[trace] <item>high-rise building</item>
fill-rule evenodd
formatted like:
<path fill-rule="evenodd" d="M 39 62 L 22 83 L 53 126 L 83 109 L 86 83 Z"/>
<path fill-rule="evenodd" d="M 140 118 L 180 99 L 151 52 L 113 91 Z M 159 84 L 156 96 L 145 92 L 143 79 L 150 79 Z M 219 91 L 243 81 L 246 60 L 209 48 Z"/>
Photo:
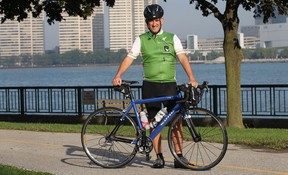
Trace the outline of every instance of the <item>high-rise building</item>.
<path fill-rule="evenodd" d="M 144 8 L 148 5 L 153 3 L 157 3 L 157 0 L 123 0 L 119 1 L 116 1 L 114 7 L 109 9 L 109 36 L 110 50 L 114 51 L 118 51 L 120 49 L 126 49 L 126 50 L 130 49 L 132 45 L 135 38 L 141 34 L 145 32 L 146 25 L 145 20 L 143 14 Z"/>
<path fill-rule="evenodd" d="M 198 50 L 199 49 L 198 46 L 198 36 L 196 35 L 187 35 L 187 50 Z"/>
<path fill-rule="evenodd" d="M 85 21 L 82 17 L 75 16 L 68 16 L 68 14 L 64 15 L 65 20 L 60 22 L 59 27 L 59 52 L 62 53 L 73 50 L 80 50 L 85 52 L 92 51 L 93 51 L 92 29 L 92 17 L 88 17 Z"/>
<path fill-rule="evenodd" d="M 64 15 L 65 20 L 61 21 L 59 25 L 59 49 L 60 53 L 64 53 L 68 51 L 75 50 L 80 50 L 86 52 L 93 51 L 99 49 L 104 49 L 105 42 L 104 41 L 104 8 L 103 3 L 98 7 L 95 7 L 94 14 L 84 19 L 78 16 L 68 16 L 68 14 Z"/>
<path fill-rule="evenodd" d="M 4 24 L 0 24 L 0 56 L 12 56 L 27 55 L 44 54 L 44 18 L 42 13 L 39 18 L 32 18 L 32 14 L 28 14 L 28 17 L 22 22 L 6 20 Z"/>
<path fill-rule="evenodd" d="M 95 8 L 95 15 L 93 17 L 93 50 L 104 50 L 105 48 L 105 41 L 104 20 L 104 6 L 102 1 L 100 1 L 101 5 L 101 6 Z"/>

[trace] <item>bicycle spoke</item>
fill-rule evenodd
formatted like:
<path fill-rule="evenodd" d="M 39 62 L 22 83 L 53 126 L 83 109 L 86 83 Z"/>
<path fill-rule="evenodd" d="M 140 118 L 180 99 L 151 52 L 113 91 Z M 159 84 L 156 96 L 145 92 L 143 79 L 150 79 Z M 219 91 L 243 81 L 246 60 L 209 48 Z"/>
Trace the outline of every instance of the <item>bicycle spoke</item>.
<path fill-rule="evenodd" d="M 133 143 L 137 136 L 136 125 L 134 121 L 128 116 L 125 117 L 125 120 L 121 121 L 119 128 L 115 125 L 120 122 L 119 121 L 122 114 L 122 110 L 117 108 L 106 107 L 96 111 L 88 117 L 86 121 L 83 126 L 81 134 L 82 145 L 87 156 L 95 163 L 103 167 L 110 168 L 114 167 L 114 168 L 123 166 L 130 162 L 136 153 L 136 147 Z M 128 132 L 131 136 L 130 137 L 126 136 Z"/>
<path fill-rule="evenodd" d="M 214 114 L 204 109 L 200 108 L 196 108 L 191 110 L 191 114 L 192 118 L 187 119 L 183 121 L 183 139 L 182 154 L 189 162 L 183 162 L 182 160 L 183 165 L 195 170 L 206 170 L 211 168 L 218 164 L 223 158 L 226 152 L 228 143 L 227 139 L 227 135 L 226 131 L 221 122 Z M 174 149 L 173 138 L 172 140 L 171 134 L 173 126 L 177 123 L 175 119 L 169 129 L 168 136 L 168 140 L 169 148 L 176 159 L 181 162 L 180 158 L 179 158 Z M 194 129 L 188 129 L 189 125 L 195 127 Z M 194 140 L 193 135 L 199 137 Z M 186 124 L 186 120 L 191 124 L 188 125 Z M 195 130 L 197 133 L 192 134 Z"/>

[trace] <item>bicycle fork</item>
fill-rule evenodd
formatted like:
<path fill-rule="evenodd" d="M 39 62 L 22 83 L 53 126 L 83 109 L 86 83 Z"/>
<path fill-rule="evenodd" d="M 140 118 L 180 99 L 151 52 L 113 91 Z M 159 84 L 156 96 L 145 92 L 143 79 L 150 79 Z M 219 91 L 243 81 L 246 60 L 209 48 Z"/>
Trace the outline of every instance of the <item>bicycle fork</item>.
<path fill-rule="evenodd" d="M 189 131 L 192 136 L 192 137 L 194 141 L 194 142 L 198 142 L 201 141 L 201 136 L 196 130 L 196 128 L 191 118 L 192 118 L 191 115 L 187 114 L 186 114 L 184 118 L 188 126 Z"/>

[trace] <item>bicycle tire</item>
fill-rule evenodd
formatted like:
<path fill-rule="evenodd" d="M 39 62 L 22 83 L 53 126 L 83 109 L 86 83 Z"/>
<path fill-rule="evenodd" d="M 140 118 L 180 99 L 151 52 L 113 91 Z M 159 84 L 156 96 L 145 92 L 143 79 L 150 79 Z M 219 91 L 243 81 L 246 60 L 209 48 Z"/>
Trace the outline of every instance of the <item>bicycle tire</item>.
<path fill-rule="evenodd" d="M 228 139 L 227 132 L 223 124 L 219 118 L 212 112 L 202 108 L 191 108 L 189 110 L 190 118 L 184 119 L 179 115 L 174 119 L 169 127 L 168 134 L 168 142 L 169 148 L 176 161 L 177 161 L 185 167 L 194 170 L 206 170 L 210 169 L 218 164 L 223 158 L 227 150 L 228 144 Z M 185 159 L 179 157 L 176 153 L 174 149 L 173 138 L 176 135 L 172 135 L 173 129 L 179 119 L 183 120 L 182 121 L 183 135 L 182 151 L 182 155 Z M 191 133 L 188 128 L 189 126 L 187 122 L 192 122 L 195 127 L 196 132 L 199 134 L 201 139 L 198 141 L 194 141 Z"/>
<path fill-rule="evenodd" d="M 136 140 L 137 134 L 136 125 L 133 119 L 127 114 L 124 119 L 120 121 L 120 118 L 123 114 L 123 110 L 113 107 L 105 107 L 100 109 L 99 109 L 89 115 L 83 124 L 81 134 L 81 140 L 82 146 L 86 154 L 95 164 L 105 168 L 119 168 L 124 166 L 130 162 L 134 157 L 137 152 L 136 145 L 133 141 Z M 110 137 L 108 137 L 115 127 L 118 122 L 121 122 L 115 133 Z M 120 138 L 121 139 L 127 142 L 121 142 Z M 130 136 L 123 136 L 128 134 Z"/>

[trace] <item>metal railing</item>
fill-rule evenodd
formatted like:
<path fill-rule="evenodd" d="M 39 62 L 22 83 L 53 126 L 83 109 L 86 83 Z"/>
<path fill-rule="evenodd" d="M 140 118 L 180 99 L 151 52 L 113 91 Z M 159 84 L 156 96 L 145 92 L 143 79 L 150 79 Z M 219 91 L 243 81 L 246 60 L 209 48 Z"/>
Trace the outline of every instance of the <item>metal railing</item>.
<path fill-rule="evenodd" d="M 0 88 L 0 115 L 7 114 L 31 115 L 35 114 L 40 115 L 76 115 L 80 116 L 88 114 L 99 108 L 98 100 L 109 99 L 124 99 L 124 96 L 118 92 L 114 91 L 112 86 L 82 86 L 80 87 L 4 87 Z M 241 90 L 242 112 L 243 116 L 259 117 L 284 118 L 288 118 L 288 84 L 284 85 L 242 85 Z M 209 85 L 209 93 L 205 93 L 199 106 L 206 108 L 221 116 L 227 116 L 227 111 L 226 86 L 222 85 Z M 142 86 L 133 86 L 132 88 L 135 98 L 141 98 L 141 94 Z"/>

